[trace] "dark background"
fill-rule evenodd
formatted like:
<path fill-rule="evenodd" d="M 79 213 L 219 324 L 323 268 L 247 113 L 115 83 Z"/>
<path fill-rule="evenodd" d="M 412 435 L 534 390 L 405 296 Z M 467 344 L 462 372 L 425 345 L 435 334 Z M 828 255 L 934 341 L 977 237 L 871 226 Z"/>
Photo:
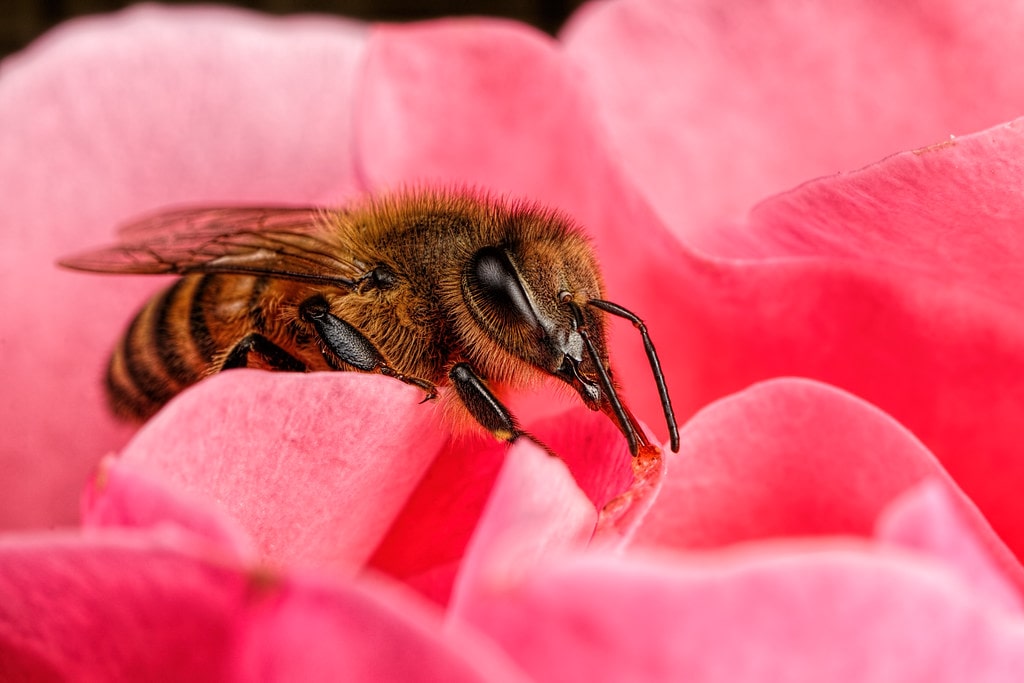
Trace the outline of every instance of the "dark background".
<path fill-rule="evenodd" d="M 239 2 L 223 3 L 275 14 L 307 13 L 311 12 L 341 15 L 373 21 L 407 21 L 452 15 L 486 15 L 514 18 L 553 34 L 583 0 L 474 0 L 458 2 L 454 0 L 415 1 L 405 0 L 244 0 Z M 134 3 L 114 0 L 0 0 L 0 58 L 20 49 L 36 37 L 57 23 L 76 16 L 114 11 Z M 178 1 L 164 4 L 187 4 Z"/>

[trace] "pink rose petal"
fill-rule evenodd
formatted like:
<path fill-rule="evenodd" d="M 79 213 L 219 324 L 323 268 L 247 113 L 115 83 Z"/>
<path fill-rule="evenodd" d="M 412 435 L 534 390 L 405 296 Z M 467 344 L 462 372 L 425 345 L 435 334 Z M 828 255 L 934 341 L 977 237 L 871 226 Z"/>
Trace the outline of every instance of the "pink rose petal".
<path fill-rule="evenodd" d="M 949 482 L 939 463 L 914 437 L 878 409 L 837 389 L 806 380 L 784 379 L 760 384 L 709 406 L 689 421 L 682 430 L 680 454 L 666 456 L 666 477 L 659 495 L 632 539 L 635 546 L 711 547 L 764 537 L 849 534 L 870 535 L 880 512 L 896 497 L 929 475 Z"/>
<path fill-rule="evenodd" d="M 976 595 L 973 587 L 941 564 L 908 556 L 853 547 L 786 552 L 786 546 L 766 546 L 730 556 L 668 556 L 654 562 L 597 555 L 536 569 L 520 586 L 501 586 L 489 593 L 477 593 L 464 605 L 463 616 L 494 639 L 537 681 L 687 680 L 694 683 L 718 681 L 901 681 L 1014 683 L 1024 677 L 1024 624 L 1019 615 L 992 609 L 990 601 Z"/>
<path fill-rule="evenodd" d="M 588 4 L 574 16 L 561 35 L 567 55 L 577 64 L 621 163 L 674 232 L 693 245 L 715 251 L 728 247 L 715 233 L 722 220 L 742 218 L 749 206 L 764 197 L 815 177 L 862 166 L 901 150 L 911 149 L 1018 117 L 1024 102 L 1015 65 L 1024 57 L 1019 37 L 1024 26 L 1022 7 L 993 0 L 968 4 L 952 1 L 925 3 L 845 0 L 796 6 L 786 1 L 746 2 L 627 0 Z"/>
<path fill-rule="evenodd" d="M 876 535 L 879 539 L 936 556 L 961 573 L 965 581 L 974 586 L 979 596 L 988 595 L 995 604 L 1020 612 L 1024 606 L 1024 569 L 978 513 L 961 497 L 954 496 L 946 485 L 934 478 L 922 482 L 899 497 L 883 512 L 878 521 Z"/>
<path fill-rule="evenodd" d="M 330 583 L 304 576 L 278 577 L 260 572 L 249 573 L 229 563 L 136 533 L 114 533 L 109 530 L 86 539 L 67 535 L 15 536 L 0 540 L 0 677 L 6 680 L 133 681 L 137 680 L 242 681 L 261 680 L 271 682 L 338 680 L 339 674 L 349 681 L 526 681 L 520 672 L 493 645 L 461 628 L 441 628 L 441 616 L 413 597 L 380 582 Z"/>
<path fill-rule="evenodd" d="M 529 440 L 520 439 L 507 453 L 504 465 L 462 562 L 454 588 L 449 613 L 458 615 L 465 601 L 472 601 L 472 594 L 481 591 L 488 592 L 516 584 L 532 571 L 537 564 L 582 548 L 593 534 L 597 518 L 595 509 L 575 483 L 564 463 L 548 454 Z"/>
<path fill-rule="evenodd" d="M 861 170 L 810 183 L 761 203 L 751 214 L 743 235 L 721 235 L 738 249 L 765 258 L 791 257 L 832 259 L 869 264 L 877 268 L 956 285 L 983 297 L 1016 307 L 1024 291 L 1024 236 L 1018 228 L 1024 219 L 1024 203 L 1019 180 L 1024 174 L 1024 160 L 1020 155 L 1024 133 L 1024 118 L 1001 126 L 937 144 L 932 147 L 896 155 Z"/>
<path fill-rule="evenodd" d="M 75 520 L 77 494 L 99 457 L 123 444 L 130 432 L 110 418 L 102 397 L 101 377 L 108 354 L 144 296 L 160 285 L 159 279 L 98 277 L 55 270 L 55 260 L 72 252 L 111 241 L 118 223 L 166 204 L 185 202 L 339 202 L 358 185 L 349 152 L 352 90 L 361 61 L 365 29 L 349 22 L 327 19 L 269 19 L 245 12 L 213 8 L 173 9 L 152 6 L 67 24 L 25 51 L 4 61 L 0 90 L 0 181 L 5 193 L 0 208 L 0 303 L 3 309 L 0 412 L 6 437 L 0 449 L 0 477 L 19 480 L 0 510 L 0 527 L 51 525 Z"/>
<path fill-rule="evenodd" d="M 357 584 L 322 584 L 302 578 L 275 586 L 264 596 L 255 595 L 247 617 L 247 624 L 237 644 L 238 652 L 234 674 L 237 681 L 349 681 L 364 682 L 387 681 L 464 681 L 525 683 L 527 679 L 496 647 L 464 629 L 443 627 L 440 616 L 419 603 L 415 596 L 396 591 L 394 587 L 364 580 Z"/>
<path fill-rule="evenodd" d="M 0 540 L 0 678 L 7 681 L 64 680 L 87 681 L 165 680 L 225 681 L 225 654 L 232 645 L 234 617 L 246 599 L 249 579 L 225 565 L 197 558 L 175 547 L 135 534 L 107 533 L 103 538 L 84 539 L 68 535 L 10 536 Z"/>
<path fill-rule="evenodd" d="M 200 496 L 192 495 L 156 479 L 153 474 L 146 474 L 139 465 L 109 456 L 101 463 L 99 471 L 89 484 L 83 496 L 82 525 L 89 530 L 109 527 L 146 528 L 174 528 L 195 534 L 216 544 L 224 552 L 230 552 L 240 560 L 255 561 L 257 556 L 252 541 L 237 521 Z"/>
<path fill-rule="evenodd" d="M 240 370 L 210 378 L 179 396 L 141 430 L 121 454 L 125 461 L 186 491 L 215 502 L 252 536 L 262 557 L 273 564 L 316 565 L 349 571 L 361 565 L 377 545 L 443 445 L 447 433 L 440 428 L 437 406 L 421 403 L 423 391 L 386 377 L 344 373 L 315 373 L 307 375 Z"/>

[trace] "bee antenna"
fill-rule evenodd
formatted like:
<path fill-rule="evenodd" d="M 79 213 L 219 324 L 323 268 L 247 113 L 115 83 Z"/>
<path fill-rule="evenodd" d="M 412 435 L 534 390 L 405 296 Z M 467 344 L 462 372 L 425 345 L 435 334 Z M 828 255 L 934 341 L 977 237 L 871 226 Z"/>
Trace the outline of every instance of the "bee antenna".
<path fill-rule="evenodd" d="M 619 305 L 608 301 L 597 299 L 590 299 L 587 304 L 605 312 L 629 320 L 640 332 L 648 359 L 656 382 L 663 411 L 669 430 L 671 449 L 674 453 L 679 451 L 679 435 L 676 420 L 659 359 L 646 327 L 642 320 L 630 311 Z"/>
<path fill-rule="evenodd" d="M 633 456 L 637 456 L 639 451 L 637 436 L 633 423 L 621 402 L 599 355 L 590 338 L 585 326 L 581 308 L 575 303 L 568 299 L 566 302 L 573 314 L 578 332 L 596 369 L 601 386 L 608 396 L 614 413 L 627 440 L 630 452 Z"/>

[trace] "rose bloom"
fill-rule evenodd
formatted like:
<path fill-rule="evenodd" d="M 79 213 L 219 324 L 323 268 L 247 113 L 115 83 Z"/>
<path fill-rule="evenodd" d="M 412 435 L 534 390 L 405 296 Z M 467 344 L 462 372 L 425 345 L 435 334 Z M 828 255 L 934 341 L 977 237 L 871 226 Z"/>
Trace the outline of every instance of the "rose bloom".
<path fill-rule="evenodd" d="M 273 19 L 231 10 L 147 8 L 67 23 L 0 67 L 0 258 L 3 494 L 0 505 L 0 679 L 4 680 L 943 681 L 1024 681 L 1024 519 L 1017 496 L 1024 473 L 1024 133 L 1021 64 L 1024 6 L 1008 3 L 624 1 L 585 5 L 554 40 L 510 21 L 471 19 L 373 26 L 326 18 Z M 141 429 L 116 422 L 101 393 L 104 364 L 136 308 L 169 280 L 157 277 L 100 277 L 58 270 L 59 257 L 113 240 L 115 226 L 143 213 L 174 204 L 341 204 L 369 193 L 415 185 L 477 188 L 562 209 L 587 229 L 604 269 L 608 296 L 644 317 L 658 347 L 681 425 L 681 452 L 636 468 L 614 423 L 576 403 L 528 393 L 511 401 L 516 414 L 559 458 L 522 439 L 511 447 L 480 434 L 457 435 L 420 390 L 382 376 L 228 371 L 183 392 Z M 611 320 L 610 357 L 632 408 L 661 443 L 667 436 L 643 348 L 629 323 Z"/>

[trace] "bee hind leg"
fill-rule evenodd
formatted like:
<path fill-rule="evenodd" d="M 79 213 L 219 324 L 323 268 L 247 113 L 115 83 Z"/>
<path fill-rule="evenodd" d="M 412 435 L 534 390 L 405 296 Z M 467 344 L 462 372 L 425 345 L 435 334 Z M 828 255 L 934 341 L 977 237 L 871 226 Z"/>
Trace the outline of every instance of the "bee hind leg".
<path fill-rule="evenodd" d="M 250 357 L 253 353 L 263 359 L 267 366 L 273 370 L 295 372 L 304 372 L 308 369 L 305 364 L 263 335 L 256 333 L 251 333 L 243 338 L 231 348 L 220 365 L 219 370 L 250 367 Z"/>
<path fill-rule="evenodd" d="M 405 375 L 391 367 L 373 344 L 354 326 L 329 312 L 327 302 L 320 297 L 315 297 L 300 305 L 300 317 L 312 325 L 323 344 L 337 360 L 360 371 L 379 373 L 418 387 L 426 392 L 425 401 L 437 398 L 437 389 L 435 384 L 426 380 Z"/>

